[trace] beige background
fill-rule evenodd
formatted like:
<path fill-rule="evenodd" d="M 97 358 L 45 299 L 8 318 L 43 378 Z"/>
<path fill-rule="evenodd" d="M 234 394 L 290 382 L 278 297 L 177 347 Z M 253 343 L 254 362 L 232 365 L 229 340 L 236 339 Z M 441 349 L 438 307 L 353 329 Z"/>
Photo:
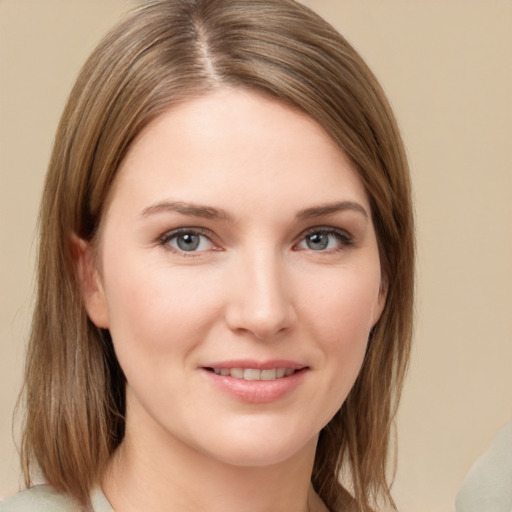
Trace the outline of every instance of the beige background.
<path fill-rule="evenodd" d="M 414 355 L 398 420 L 399 454 L 395 494 L 401 510 L 411 512 L 452 511 L 455 493 L 468 468 L 512 413 L 512 154 L 511 150 L 512 98 L 512 0 L 311 0 L 305 2 L 333 23 L 365 57 L 385 87 L 402 127 L 412 166 L 416 201 L 419 247 L 417 319 Z M 0 438 L 0 498 L 18 489 L 17 457 L 12 439 L 11 416 L 20 382 L 24 347 L 29 323 L 33 279 L 35 222 L 41 185 L 56 125 L 67 94 L 81 64 L 100 37 L 128 7 L 128 0 L 0 0 Z"/>

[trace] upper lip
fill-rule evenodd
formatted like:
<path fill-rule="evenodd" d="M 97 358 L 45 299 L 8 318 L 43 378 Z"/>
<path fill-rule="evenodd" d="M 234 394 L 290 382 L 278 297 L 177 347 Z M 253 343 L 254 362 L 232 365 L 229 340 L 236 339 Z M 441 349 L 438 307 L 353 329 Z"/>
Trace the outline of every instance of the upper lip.
<path fill-rule="evenodd" d="M 308 366 L 300 362 L 289 360 L 280 359 L 266 360 L 260 360 L 240 359 L 238 360 L 228 360 L 209 363 L 202 366 L 204 368 L 220 369 L 225 368 L 232 368 L 255 369 L 263 370 L 270 369 L 280 368 L 297 370 L 302 369 Z"/>

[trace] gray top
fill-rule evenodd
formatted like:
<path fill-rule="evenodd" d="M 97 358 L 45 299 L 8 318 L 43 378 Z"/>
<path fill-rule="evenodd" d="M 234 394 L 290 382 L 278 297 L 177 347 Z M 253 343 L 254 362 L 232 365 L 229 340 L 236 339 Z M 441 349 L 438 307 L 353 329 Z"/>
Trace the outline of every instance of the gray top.
<path fill-rule="evenodd" d="M 0 503 L 0 512 L 84 512 L 83 508 L 77 505 L 70 497 L 58 493 L 47 485 L 40 485 L 24 490 Z M 99 487 L 93 490 L 91 494 L 91 500 L 92 508 L 85 512 L 115 512 Z"/>
<path fill-rule="evenodd" d="M 462 485 L 456 497 L 456 512 L 512 512 L 512 422 L 508 422 L 497 435 L 486 452 L 475 462 Z"/>

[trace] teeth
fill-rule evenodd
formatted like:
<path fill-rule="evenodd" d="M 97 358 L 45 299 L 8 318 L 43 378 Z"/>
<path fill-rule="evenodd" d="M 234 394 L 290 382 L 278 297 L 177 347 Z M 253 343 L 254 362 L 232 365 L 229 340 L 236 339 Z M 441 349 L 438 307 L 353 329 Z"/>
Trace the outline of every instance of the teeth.
<path fill-rule="evenodd" d="M 260 380 L 267 381 L 279 379 L 294 374 L 296 370 L 289 368 L 277 368 L 261 370 L 257 369 L 247 368 L 213 368 L 214 374 L 225 376 L 230 376 L 233 378 L 242 379 L 251 381 L 254 380 Z"/>
<path fill-rule="evenodd" d="M 243 378 L 246 380 L 260 380 L 261 378 L 261 371 L 257 369 L 245 369 L 243 374 Z"/>
<path fill-rule="evenodd" d="M 268 369 L 266 370 L 262 370 L 261 373 L 261 380 L 275 380 L 277 376 L 277 369 Z"/>
<path fill-rule="evenodd" d="M 230 369 L 230 376 L 236 378 L 240 379 L 244 378 L 244 370 L 241 368 L 234 368 Z"/>

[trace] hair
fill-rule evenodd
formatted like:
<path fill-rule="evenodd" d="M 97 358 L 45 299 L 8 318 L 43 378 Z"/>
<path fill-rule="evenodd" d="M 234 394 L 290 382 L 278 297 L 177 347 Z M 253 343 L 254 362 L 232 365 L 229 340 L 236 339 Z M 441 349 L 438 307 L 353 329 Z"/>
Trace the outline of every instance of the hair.
<path fill-rule="evenodd" d="M 175 105 L 222 87 L 241 87 L 267 95 L 303 111 L 319 123 L 351 160 L 367 192 L 377 236 L 384 284 L 388 290 L 385 308 L 371 334 L 364 362 L 355 384 L 341 408 L 320 433 L 312 477 L 314 487 L 331 511 L 352 506 L 366 512 L 383 499 L 393 505 L 388 474 L 391 430 L 409 357 L 412 331 L 414 236 L 408 164 L 397 125 L 382 89 L 360 56 L 334 28 L 306 7 L 291 0 L 153 0 L 140 5 L 106 36 L 86 62 L 70 95 L 58 128 L 41 201 L 36 303 L 26 363 L 24 393 L 26 415 L 21 447 L 22 464 L 27 487 L 37 469 L 49 484 L 86 505 L 91 487 L 97 482 L 124 435 L 125 378 L 115 356 L 108 330 L 99 329 L 87 318 L 77 272 L 73 236 L 94 242 L 112 183 L 131 143 L 153 119 Z"/>

